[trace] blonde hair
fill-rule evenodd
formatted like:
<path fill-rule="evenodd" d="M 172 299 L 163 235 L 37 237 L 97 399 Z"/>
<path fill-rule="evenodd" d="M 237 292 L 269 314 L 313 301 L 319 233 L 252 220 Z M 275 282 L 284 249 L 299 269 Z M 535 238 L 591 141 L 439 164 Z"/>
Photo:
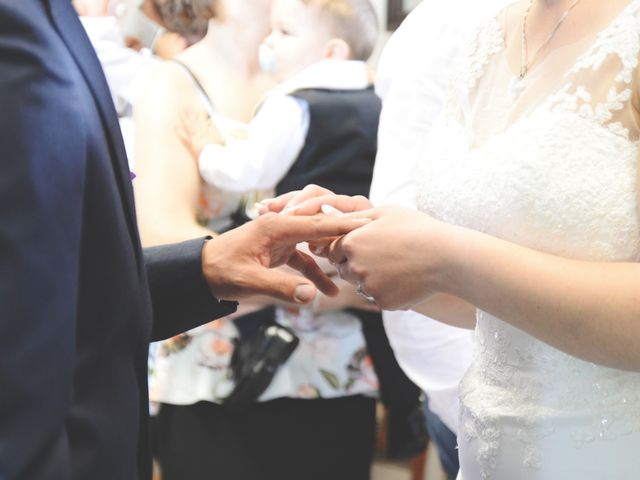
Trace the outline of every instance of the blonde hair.
<path fill-rule="evenodd" d="M 301 0 L 304 5 L 315 7 L 329 20 L 333 34 L 347 43 L 350 48 L 352 59 L 366 61 L 371 56 L 377 40 L 378 32 L 378 20 L 373 6 L 369 0 Z"/>

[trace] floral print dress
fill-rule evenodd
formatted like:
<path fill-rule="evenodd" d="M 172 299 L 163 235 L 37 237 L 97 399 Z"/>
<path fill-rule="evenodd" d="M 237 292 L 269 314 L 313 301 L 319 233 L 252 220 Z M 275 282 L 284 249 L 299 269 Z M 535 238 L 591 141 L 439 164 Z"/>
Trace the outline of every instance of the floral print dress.
<path fill-rule="evenodd" d="M 359 319 L 354 315 L 340 310 L 315 315 L 308 309 L 294 309 L 276 308 L 276 321 L 282 325 L 292 328 L 300 339 L 300 343 L 290 358 L 279 370 L 270 385 L 259 399 L 263 401 L 282 397 L 305 398 L 331 398 L 360 394 L 375 395 L 379 386 L 366 347 Z M 234 347 L 234 340 L 240 335 L 232 319 L 222 318 L 164 341 L 152 344 L 149 366 L 149 378 L 150 398 L 152 402 L 185 405 L 206 401 L 218 403 L 230 393 L 234 386 L 230 376 L 229 366 Z M 199 220 L 216 232 L 230 223 L 229 218 L 242 202 L 242 196 L 233 192 L 224 192 L 207 185 L 203 185 L 199 207 Z"/>

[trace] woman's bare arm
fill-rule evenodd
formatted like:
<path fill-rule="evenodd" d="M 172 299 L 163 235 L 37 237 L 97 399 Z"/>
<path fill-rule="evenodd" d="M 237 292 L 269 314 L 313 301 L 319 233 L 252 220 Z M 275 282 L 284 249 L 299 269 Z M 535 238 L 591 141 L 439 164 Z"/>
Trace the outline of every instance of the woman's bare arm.
<path fill-rule="evenodd" d="M 640 264 L 632 262 L 606 262 L 574 260 L 541 252 L 476 231 L 444 223 L 418 212 L 390 207 L 359 213 L 375 220 L 349 234 L 333 244 L 329 259 L 340 266 L 342 276 L 355 283 L 360 282 L 368 293 L 374 296 L 383 308 L 392 309 L 410 308 L 422 303 L 420 310 L 442 320 L 458 325 L 455 315 L 424 311 L 424 302 L 438 301 L 437 296 L 443 293 L 457 297 L 501 319 L 562 351 L 594 363 L 621 369 L 640 370 Z"/>
<path fill-rule="evenodd" d="M 476 307 L 458 297 L 451 295 L 440 293 L 434 295 L 427 300 L 410 308 L 416 312 L 447 324 L 461 328 L 474 329 L 476 324 Z"/>
<path fill-rule="evenodd" d="M 190 81 L 177 66 L 167 63 L 160 66 L 151 77 L 136 105 L 135 112 L 136 133 L 135 137 L 134 170 L 136 174 L 134 185 L 139 228 L 143 244 L 147 246 L 168 243 L 205 235 L 211 235 L 211 231 L 197 223 L 196 218 L 198 197 L 200 189 L 200 179 L 195 160 L 179 138 L 176 130 L 183 112 L 203 110 Z"/>
<path fill-rule="evenodd" d="M 470 327 L 470 308 L 445 297 L 437 298 L 441 293 L 460 298 L 565 352 L 588 361 L 616 368 L 640 371 L 640 264 L 636 262 L 602 262 L 573 260 L 537 251 L 475 231 L 440 222 L 422 213 L 395 207 L 386 207 L 349 214 L 374 219 L 371 223 L 332 243 L 328 258 L 338 266 L 341 275 L 352 283 L 358 283 L 386 309 L 403 309 L 415 307 L 418 311 L 455 325 L 460 325 L 460 318 L 465 318 L 464 324 Z M 294 204 L 296 209 L 293 213 L 312 214 L 320 210 L 322 205 L 330 205 L 342 211 L 358 211 L 365 204 L 362 199 L 334 196 L 316 188 L 268 203 L 267 207 L 277 211 Z M 459 309 L 460 317 L 438 309 L 447 306 Z"/>

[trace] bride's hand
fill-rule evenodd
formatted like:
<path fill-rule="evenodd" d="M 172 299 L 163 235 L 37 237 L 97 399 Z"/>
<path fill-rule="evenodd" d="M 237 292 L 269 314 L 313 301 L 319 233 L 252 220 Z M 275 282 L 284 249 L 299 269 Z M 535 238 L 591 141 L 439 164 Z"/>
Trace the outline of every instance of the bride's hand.
<path fill-rule="evenodd" d="M 445 262 L 445 254 L 449 240 L 449 226 L 417 211 L 398 207 L 383 207 L 346 215 L 354 218 L 365 217 L 373 219 L 372 222 L 335 240 L 324 252 L 332 263 L 337 266 L 340 276 L 354 285 L 359 285 L 362 292 L 373 297 L 379 306 L 388 310 L 407 309 L 425 300 L 438 290 L 439 281 Z"/>
<path fill-rule="evenodd" d="M 360 196 L 356 196 L 338 195 L 327 189 L 316 185 L 307 185 L 304 189 L 287 193 L 272 199 L 265 200 L 258 204 L 258 210 L 261 214 L 271 212 L 301 215 L 313 215 L 321 212 L 323 205 L 328 205 L 342 212 L 355 212 L 369 209 L 373 206 L 366 197 Z"/>
<path fill-rule="evenodd" d="M 337 311 L 352 308 L 365 311 L 375 312 L 379 312 L 380 308 L 374 303 L 360 295 L 356 291 L 353 285 L 342 279 L 337 278 L 333 280 L 340 290 L 340 293 L 334 297 L 327 296 L 319 292 L 319 298 L 314 303 L 314 313 L 320 313 L 330 311 Z"/>
<path fill-rule="evenodd" d="M 337 216 L 347 213 L 357 212 L 371 209 L 373 206 L 369 200 L 363 196 L 338 195 L 327 189 L 316 185 L 311 184 L 298 191 L 292 191 L 274 198 L 264 200 L 256 204 L 256 209 L 260 215 L 272 212 L 289 215 L 313 215 L 321 213 Z M 330 237 L 323 239 L 318 239 L 308 244 L 312 252 L 324 252 L 337 237 Z"/>

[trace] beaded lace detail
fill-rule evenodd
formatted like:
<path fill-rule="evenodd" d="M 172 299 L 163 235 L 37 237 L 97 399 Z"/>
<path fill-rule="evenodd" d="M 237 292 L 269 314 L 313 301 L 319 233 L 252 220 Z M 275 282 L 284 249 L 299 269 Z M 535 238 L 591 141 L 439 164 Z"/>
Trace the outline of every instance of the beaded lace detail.
<path fill-rule="evenodd" d="M 453 70 L 452 78 L 450 80 L 451 87 L 444 109 L 447 114 L 443 116 L 444 118 L 451 117 L 455 117 L 456 104 L 458 103 L 458 99 L 466 95 L 468 91 L 475 87 L 478 80 L 481 76 L 491 56 L 502 50 L 504 46 L 503 36 L 500 28 L 495 18 L 491 18 L 484 21 L 478 30 L 478 34 L 473 39 L 462 54 Z"/>
<path fill-rule="evenodd" d="M 462 59 L 454 77 L 454 83 L 464 85 L 468 90 L 474 87 L 479 77 L 481 77 L 485 67 L 491 56 L 503 49 L 503 38 L 501 30 L 495 18 L 492 18 L 484 21 L 479 30 L 478 34 L 470 44 L 465 54 L 462 55 Z M 466 61 L 469 65 L 464 65 Z"/>
<path fill-rule="evenodd" d="M 418 205 L 423 211 L 445 221 L 474 229 L 541 251 L 570 258 L 598 261 L 637 261 L 640 257 L 640 226 L 637 203 L 638 123 L 632 93 L 638 90 L 637 70 L 640 50 L 640 0 L 634 0 L 595 38 L 590 47 L 571 64 L 561 82 L 527 108 L 515 105 L 527 114 L 515 116 L 513 122 L 493 127 L 476 120 L 475 101 L 486 87 L 483 76 L 495 68 L 503 51 L 503 32 L 496 19 L 484 23 L 457 79 L 466 90 L 454 92 L 443 116 L 435 123 L 421 163 L 418 181 Z M 496 469 L 505 440 L 505 417 L 515 422 L 516 447 L 524 470 L 536 470 L 544 463 L 543 440 L 568 429 L 573 450 L 640 431 L 640 374 L 601 367 L 564 354 L 485 312 L 478 311 L 474 361 L 461 386 L 461 441 L 474 442 L 480 478 L 491 479 Z M 479 128 L 492 132 L 479 142 L 475 137 Z"/>
<path fill-rule="evenodd" d="M 608 128 L 612 133 L 627 139 L 631 139 L 628 128 L 624 127 L 624 121 L 616 115 L 629 104 L 632 96 L 632 85 L 638 64 L 638 53 L 640 49 L 640 14 L 640 3 L 632 2 L 623 14 L 616 18 L 610 26 L 599 34 L 589 51 L 576 62 L 571 71 L 573 79 L 562 87 L 560 91 L 550 97 L 548 104 L 554 110 L 576 113 L 583 119 L 593 121 Z M 580 83 L 580 77 L 593 75 L 593 72 L 606 73 L 610 86 L 603 99 L 591 94 L 586 86 Z M 637 134 L 633 139 L 637 141 Z"/>

